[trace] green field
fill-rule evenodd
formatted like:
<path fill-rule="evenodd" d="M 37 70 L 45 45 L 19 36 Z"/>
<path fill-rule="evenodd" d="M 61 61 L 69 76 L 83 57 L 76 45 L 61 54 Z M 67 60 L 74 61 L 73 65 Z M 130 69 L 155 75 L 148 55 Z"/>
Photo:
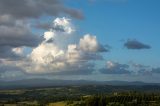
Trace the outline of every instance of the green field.
<path fill-rule="evenodd" d="M 160 106 L 160 92 L 159 88 L 155 89 L 155 87 L 140 87 L 129 89 L 132 87 L 128 86 L 129 87 L 123 86 L 95 86 L 92 85 L 88 86 L 61 86 L 46 88 L 33 88 L 25 89 L 5 90 L 0 90 L 0 106 Z"/>

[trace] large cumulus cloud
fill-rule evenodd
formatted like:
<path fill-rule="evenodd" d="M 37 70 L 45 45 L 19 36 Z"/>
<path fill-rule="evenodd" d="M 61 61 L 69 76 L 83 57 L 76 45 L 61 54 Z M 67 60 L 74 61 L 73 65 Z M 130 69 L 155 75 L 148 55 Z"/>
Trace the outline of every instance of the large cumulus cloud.
<path fill-rule="evenodd" d="M 69 36 L 64 40 L 69 40 L 73 37 L 71 36 L 75 31 L 75 29 L 70 19 L 64 17 L 62 18 L 56 18 L 53 22 L 52 29 L 48 31 L 44 32 L 44 40 L 38 46 L 34 48 L 28 58 L 28 60 L 18 64 L 21 68 L 22 66 L 26 72 L 32 74 L 44 74 L 48 73 L 63 74 L 90 74 L 95 70 L 95 66 L 94 61 L 103 60 L 103 56 L 99 53 L 103 52 L 107 52 L 104 45 L 103 47 L 97 40 L 95 36 L 88 34 L 84 35 L 79 41 L 80 42 L 75 42 L 74 44 L 70 43 L 64 44 L 66 43 L 59 42 L 59 37 L 62 38 L 66 36 Z M 84 38 L 88 38 L 87 39 L 88 42 L 85 41 L 86 39 Z M 82 45 L 87 45 L 82 47 Z M 92 44 L 96 43 L 95 44 L 95 45 Z"/>

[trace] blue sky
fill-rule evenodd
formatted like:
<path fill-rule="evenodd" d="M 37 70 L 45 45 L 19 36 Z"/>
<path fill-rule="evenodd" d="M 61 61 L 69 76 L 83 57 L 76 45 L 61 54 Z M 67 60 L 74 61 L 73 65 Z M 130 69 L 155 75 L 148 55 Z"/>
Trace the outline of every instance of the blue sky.
<path fill-rule="evenodd" d="M 83 0 L 82 1 L 78 1 L 72 2 L 67 2 L 69 6 L 81 9 L 83 11 L 84 15 L 84 20 L 77 20 L 76 22 L 79 28 L 81 33 L 91 32 L 91 33 L 96 35 L 99 40 L 104 44 L 108 44 L 112 46 L 112 51 L 106 55 L 106 58 L 110 58 L 109 59 L 123 62 L 127 62 L 132 60 L 142 64 L 157 66 L 158 66 L 160 61 L 157 57 L 160 52 L 160 48 L 158 44 L 159 43 L 160 25 L 160 6 L 159 8 L 160 1 L 156 0 L 129 0 L 125 1 L 121 0 L 119 2 L 113 1 L 109 1 L 105 0 L 97 1 L 91 3 Z M 128 39 L 136 39 L 140 41 L 148 44 L 152 46 L 153 47 L 149 50 L 127 50 L 123 47 L 122 43 Z"/>
<path fill-rule="evenodd" d="M 155 82 L 159 82 L 160 74 L 160 61 L 159 57 L 160 51 L 159 41 L 160 37 L 160 9 L 160 0 L 53 0 L 55 1 L 50 0 L 42 1 L 31 0 L 16 1 L 12 2 L 8 0 L 0 0 L 0 55 L 0 80 L 14 80 L 28 78 L 37 78 L 62 79 L 71 79 L 76 80 L 80 79 L 87 80 L 121 80 L 134 81 Z"/>

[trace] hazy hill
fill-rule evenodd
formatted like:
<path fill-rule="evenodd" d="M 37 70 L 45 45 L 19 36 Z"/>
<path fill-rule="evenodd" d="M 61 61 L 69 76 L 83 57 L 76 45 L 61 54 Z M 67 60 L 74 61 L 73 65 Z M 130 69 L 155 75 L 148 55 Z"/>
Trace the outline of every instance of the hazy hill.
<path fill-rule="evenodd" d="M 61 86 L 67 86 L 74 85 L 78 86 L 85 85 L 104 85 L 121 86 L 131 86 L 135 85 L 136 86 L 153 85 L 160 85 L 160 84 L 156 83 L 149 83 L 139 82 L 135 82 L 119 81 L 95 81 L 79 80 L 56 80 L 40 79 L 25 79 L 25 80 L 9 81 L 0 81 L 0 89 L 8 89 L 23 88 L 27 88 L 40 87 L 44 87 Z"/>

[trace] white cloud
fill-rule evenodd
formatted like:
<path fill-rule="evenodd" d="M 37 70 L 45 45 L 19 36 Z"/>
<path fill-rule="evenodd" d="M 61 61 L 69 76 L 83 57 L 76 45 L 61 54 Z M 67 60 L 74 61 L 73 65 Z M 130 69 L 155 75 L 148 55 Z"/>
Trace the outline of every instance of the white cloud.
<path fill-rule="evenodd" d="M 91 36 L 90 34 L 86 34 L 85 36 L 84 34 L 84 37 L 80 39 L 79 46 L 80 44 L 80 49 L 81 49 L 87 52 L 96 52 L 98 49 L 98 43 L 96 37 L 97 36 Z"/>
<path fill-rule="evenodd" d="M 13 48 L 12 50 L 15 54 L 19 55 L 23 55 L 23 52 L 24 48 L 22 47 L 16 47 L 18 48 Z"/>
<path fill-rule="evenodd" d="M 111 61 L 107 61 L 106 66 L 108 69 L 113 68 L 114 68 L 116 64 Z"/>
<path fill-rule="evenodd" d="M 72 63 L 73 62 L 80 61 L 80 51 L 78 51 L 78 48 L 76 44 L 70 44 L 69 46 L 68 44 L 67 57 L 67 61 Z"/>
<path fill-rule="evenodd" d="M 70 21 L 72 20 L 64 17 L 62 18 L 56 18 L 53 22 L 53 28 L 57 31 L 61 31 L 65 33 L 66 34 L 70 34 L 74 32 L 75 30 L 73 26 Z"/>
<path fill-rule="evenodd" d="M 55 61 L 56 59 L 57 58 L 65 53 L 64 52 L 64 51 L 59 49 L 55 44 L 48 43 L 44 43 L 44 42 L 37 47 L 38 48 L 33 49 L 32 53 L 31 54 L 31 59 L 35 62 L 43 64 L 49 64 Z"/>
<path fill-rule="evenodd" d="M 48 31 L 44 33 L 45 42 L 46 41 L 53 40 L 55 36 L 55 33 L 52 31 Z"/>
<path fill-rule="evenodd" d="M 63 50 L 59 48 L 59 44 L 54 41 L 57 41 L 58 40 L 58 36 L 63 33 L 63 34 L 67 35 L 72 33 L 73 32 L 73 28 L 71 26 L 70 19 L 64 18 L 64 17 L 62 18 L 56 18 L 53 22 L 53 27 L 55 27 L 49 31 L 46 31 L 44 34 L 44 39 L 45 39 L 38 47 L 34 48 L 30 56 L 32 61 L 37 63 L 44 64 L 52 64 L 54 62 L 55 65 L 55 62 L 59 61 L 59 58 L 62 58 L 62 55 L 64 59 L 65 50 Z M 64 30 L 64 31 L 59 30 L 55 29 L 54 28 L 60 28 Z M 63 37 L 62 35 L 61 37 Z"/>
<path fill-rule="evenodd" d="M 80 44 L 80 49 L 86 52 L 106 52 L 110 51 L 108 50 L 102 45 L 98 42 L 96 36 L 88 34 L 87 34 L 85 35 L 84 36 L 84 37 L 80 39 L 79 46 Z"/>
<path fill-rule="evenodd" d="M 20 59 L 18 63 L 16 63 L 16 67 L 20 67 L 25 72 L 31 74 L 48 74 L 52 73 L 57 74 L 91 74 L 95 67 L 94 61 L 103 59 L 103 56 L 98 53 L 100 50 L 100 45 L 96 38 L 96 36 L 93 36 L 88 34 L 83 36 L 79 41 L 80 42 L 75 42 L 74 44 L 61 42 L 62 41 L 58 38 L 66 38 L 63 40 L 67 41 L 72 39 L 72 36 L 64 37 L 67 35 L 71 35 L 75 30 L 73 25 L 72 24 L 70 19 L 64 18 L 56 18 L 53 22 L 53 28 L 48 31 L 44 32 L 44 38 L 43 40 L 37 47 L 33 48 L 33 49 L 26 59 L 21 60 Z M 22 52 L 22 48 L 13 48 L 15 49 L 11 50 L 17 54 L 21 54 Z M 64 47 L 61 46 L 63 43 Z"/>

